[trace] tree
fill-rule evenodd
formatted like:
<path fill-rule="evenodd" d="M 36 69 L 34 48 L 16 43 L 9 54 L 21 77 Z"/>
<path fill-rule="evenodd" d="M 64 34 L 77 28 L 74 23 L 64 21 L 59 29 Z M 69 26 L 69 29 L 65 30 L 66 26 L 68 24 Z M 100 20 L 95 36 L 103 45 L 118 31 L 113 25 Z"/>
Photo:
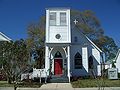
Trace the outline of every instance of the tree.
<path fill-rule="evenodd" d="M 33 66 L 36 68 L 42 68 L 44 65 L 44 59 L 45 55 L 44 57 L 45 50 L 44 45 L 45 34 L 44 36 L 45 32 L 45 30 L 43 29 L 45 29 L 43 25 L 40 23 L 36 24 L 30 24 L 28 27 L 27 34 L 28 32 L 28 37 L 26 41 L 27 42 L 27 46 L 29 49 L 30 54 L 31 52 L 31 58 L 33 56 L 35 60 L 36 64 Z M 42 22 L 43 24 L 44 19 L 43 17 Z"/>
<path fill-rule="evenodd" d="M 3 52 L 2 51 L 3 55 L 1 60 L 2 60 L 3 69 L 6 74 L 8 82 L 9 83 L 11 83 L 13 81 L 17 81 L 22 73 L 29 68 L 28 59 L 29 59 L 29 55 L 28 51 L 26 47 L 27 47 L 25 42 L 22 38 L 21 40 L 18 40 L 14 42 L 2 42 L 2 45 L 0 46 Z"/>
<path fill-rule="evenodd" d="M 106 55 L 106 60 L 110 60 L 114 59 L 118 50 L 118 47 L 115 43 L 113 39 L 107 36 L 103 36 L 105 37 L 102 37 L 95 41 L 97 46 L 101 47 L 101 49 L 102 47 Z"/>

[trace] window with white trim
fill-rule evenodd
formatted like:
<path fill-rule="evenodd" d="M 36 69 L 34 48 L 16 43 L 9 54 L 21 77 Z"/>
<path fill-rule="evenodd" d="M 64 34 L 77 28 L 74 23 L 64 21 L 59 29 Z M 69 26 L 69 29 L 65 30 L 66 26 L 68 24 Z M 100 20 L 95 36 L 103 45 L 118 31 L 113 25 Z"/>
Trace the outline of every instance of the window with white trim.
<path fill-rule="evenodd" d="M 82 57 L 78 51 L 74 57 L 75 69 L 82 69 Z"/>
<path fill-rule="evenodd" d="M 66 13 L 65 12 L 61 12 L 60 15 L 60 25 L 66 25 Z"/>
<path fill-rule="evenodd" d="M 56 25 L 56 12 L 50 12 L 49 17 L 49 22 L 51 26 L 54 25 L 52 26 Z"/>

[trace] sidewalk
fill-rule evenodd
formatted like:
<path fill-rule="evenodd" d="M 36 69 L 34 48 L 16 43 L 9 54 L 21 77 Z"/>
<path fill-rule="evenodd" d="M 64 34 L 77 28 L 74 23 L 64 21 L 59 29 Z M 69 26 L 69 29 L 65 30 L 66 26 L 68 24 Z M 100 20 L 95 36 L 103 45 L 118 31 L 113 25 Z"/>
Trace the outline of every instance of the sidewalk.
<path fill-rule="evenodd" d="M 71 84 L 69 83 L 50 83 L 42 85 L 40 89 L 38 90 L 120 90 L 120 87 L 106 87 L 103 89 L 104 88 L 99 88 L 101 89 L 94 87 L 96 88 L 73 88 Z"/>
<path fill-rule="evenodd" d="M 120 90 L 120 87 L 105 87 L 104 89 L 92 88 L 72 88 L 72 85 L 69 83 L 48 83 L 43 85 L 39 88 L 17 88 L 17 90 Z"/>
<path fill-rule="evenodd" d="M 105 87 L 104 89 L 92 88 L 75 88 L 72 90 L 120 90 L 120 87 Z"/>
<path fill-rule="evenodd" d="M 70 83 L 46 83 L 48 84 L 44 84 L 39 88 L 17 88 L 17 90 L 74 90 L 74 87 L 73 89 Z"/>
<path fill-rule="evenodd" d="M 97 88 L 17 88 L 17 90 L 100 90 Z M 103 89 L 99 89 L 102 90 L 120 90 L 120 87 L 111 87 L 109 88 L 107 87 Z M 2 89 L 0 89 L 0 90 L 4 90 Z M 3 89 L 6 90 L 8 89 Z"/>
<path fill-rule="evenodd" d="M 71 84 L 69 83 L 50 83 L 42 85 L 40 89 L 52 89 L 56 90 L 61 89 L 73 89 Z"/>
<path fill-rule="evenodd" d="M 12 87 L 0 87 L 0 90 L 14 90 L 14 88 Z"/>

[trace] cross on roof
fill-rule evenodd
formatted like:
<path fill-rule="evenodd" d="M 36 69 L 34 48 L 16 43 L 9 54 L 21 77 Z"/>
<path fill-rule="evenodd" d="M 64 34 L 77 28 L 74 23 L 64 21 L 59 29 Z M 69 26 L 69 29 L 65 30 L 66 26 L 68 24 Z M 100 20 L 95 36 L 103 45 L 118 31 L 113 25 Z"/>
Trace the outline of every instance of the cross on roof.
<path fill-rule="evenodd" d="M 75 19 L 74 21 L 75 25 L 79 22 Z"/>

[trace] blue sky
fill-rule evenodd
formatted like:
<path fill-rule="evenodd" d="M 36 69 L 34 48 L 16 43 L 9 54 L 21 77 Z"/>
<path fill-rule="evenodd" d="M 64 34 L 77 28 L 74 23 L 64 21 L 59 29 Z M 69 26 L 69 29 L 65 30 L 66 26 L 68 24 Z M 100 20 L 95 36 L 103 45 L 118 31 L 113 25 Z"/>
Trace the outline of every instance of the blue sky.
<path fill-rule="evenodd" d="M 38 22 L 40 20 L 40 16 L 45 15 L 45 8 L 54 7 L 69 7 L 72 9 L 76 9 L 81 11 L 86 10 L 92 10 L 96 15 L 98 17 L 105 32 L 105 34 L 113 38 L 118 46 L 120 46 L 120 9 L 120 0 L 0 0 L 0 32 L 2 32 L 11 38 L 11 39 L 16 40 L 22 38 L 26 38 L 27 36 L 27 27 L 30 23 L 34 22 Z"/>

